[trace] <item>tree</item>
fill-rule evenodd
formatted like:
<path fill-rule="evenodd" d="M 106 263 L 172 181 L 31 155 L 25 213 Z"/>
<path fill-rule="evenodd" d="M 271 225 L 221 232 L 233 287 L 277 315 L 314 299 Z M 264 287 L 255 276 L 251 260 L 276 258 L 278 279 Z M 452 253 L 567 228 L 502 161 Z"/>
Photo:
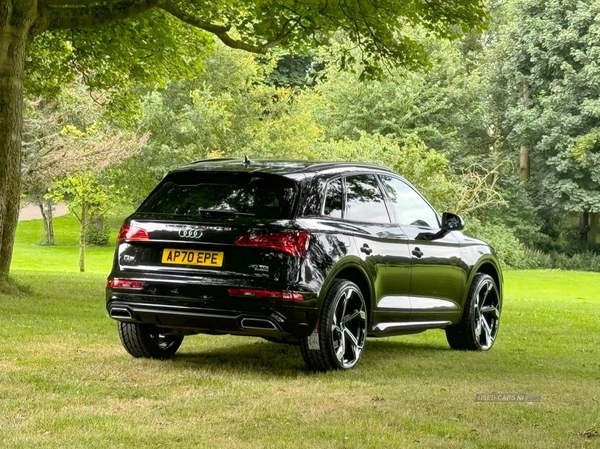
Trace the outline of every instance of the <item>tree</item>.
<path fill-rule="evenodd" d="M 142 93 L 139 119 L 135 123 L 135 128 L 150 135 L 148 143 L 139 154 L 122 164 L 110 170 L 110 176 L 119 184 L 128 200 L 134 205 L 139 204 L 164 176 L 169 170 L 195 161 L 212 157 L 242 157 L 246 155 L 256 158 L 310 157 L 309 152 L 324 133 L 312 116 L 311 98 L 299 98 L 293 88 L 281 88 L 266 84 L 272 66 L 257 61 L 255 55 L 243 54 L 217 44 L 214 50 L 203 58 L 203 69 L 193 79 L 171 83 L 166 87 Z M 221 73 L 229 74 L 225 79 Z"/>
<path fill-rule="evenodd" d="M 405 24 L 420 24 L 436 35 L 451 37 L 473 27 L 481 26 L 485 19 L 485 8 L 481 1 L 455 0 L 442 2 L 402 1 L 385 0 L 376 4 L 361 0 L 339 3 L 319 0 L 271 2 L 267 1 L 215 0 L 209 2 L 168 0 L 0 0 L 0 278 L 7 278 L 10 266 L 19 204 L 22 123 L 23 83 L 29 44 L 39 45 L 39 52 L 30 58 L 32 65 L 47 68 L 46 73 L 29 75 L 30 79 L 49 78 L 57 88 L 68 75 L 62 68 L 84 74 L 92 83 L 113 89 L 116 80 L 140 79 L 148 82 L 160 76 L 152 73 L 158 70 L 164 76 L 175 71 L 179 61 L 185 69 L 191 61 L 178 57 L 177 34 L 187 33 L 193 42 L 201 39 L 195 30 L 203 30 L 213 34 L 228 46 L 261 54 L 278 44 L 293 50 L 322 45 L 331 33 L 340 29 L 345 30 L 353 41 L 361 46 L 367 61 L 365 72 L 376 73 L 379 62 L 387 60 L 412 65 L 424 62 L 424 49 L 402 32 Z M 93 28 L 99 28 L 96 33 L 88 32 Z M 58 58 L 62 64 L 51 63 Z"/>
<path fill-rule="evenodd" d="M 570 212 L 579 214 L 579 236 L 581 240 L 595 242 L 600 201 L 600 130 L 597 125 L 600 114 L 600 69 L 597 64 L 600 47 L 600 37 L 597 18 L 600 13 L 600 1 L 550 0 L 520 0 L 507 3 L 504 8 L 504 25 L 499 27 L 491 55 L 492 88 L 491 92 L 496 104 L 494 108 L 500 116 L 499 124 L 506 139 L 507 149 L 520 164 L 520 178 L 535 200 L 538 211 L 557 220 Z"/>
<path fill-rule="evenodd" d="M 496 170 L 487 171 L 472 165 L 451 169 L 448 158 L 440 152 L 426 146 L 416 131 L 423 130 L 426 136 L 445 135 L 449 141 L 460 131 L 458 125 L 451 132 L 445 128 L 450 119 L 437 126 L 427 113 L 417 116 L 418 101 L 408 105 L 415 113 L 416 132 L 399 127 L 383 136 L 382 128 L 370 128 L 367 115 L 348 113 L 344 122 L 330 118 L 340 109 L 361 111 L 368 108 L 366 98 L 374 97 L 373 104 L 384 103 L 373 113 L 376 118 L 385 117 L 386 105 L 390 117 L 394 117 L 395 104 L 406 101 L 399 93 L 399 86 L 405 84 L 403 79 L 381 82 L 358 80 L 358 74 L 349 74 L 333 70 L 316 89 L 284 89 L 265 85 L 265 78 L 270 71 L 251 56 L 240 57 L 230 50 L 219 47 L 203 60 L 205 71 L 193 80 L 173 84 L 143 96 L 141 118 L 135 125 L 152 136 L 140 154 L 113 170 L 112 176 L 134 204 L 138 204 L 171 168 L 209 157 L 239 157 L 245 154 L 252 158 L 354 160 L 380 163 L 392 167 L 416 184 L 440 209 L 472 214 L 504 202 L 498 194 L 495 185 L 498 179 Z M 453 109 L 450 105 L 444 104 L 438 111 Z M 228 72 L 226 83 L 218 72 Z M 453 90 L 466 91 L 468 87 L 458 86 Z M 416 78 L 416 73 L 404 73 L 406 77 Z M 423 88 L 420 80 L 415 91 L 420 92 Z M 340 102 L 321 101 L 332 97 Z M 346 125 L 348 133 L 338 131 Z M 360 95 L 371 91 L 373 95 Z"/>
<path fill-rule="evenodd" d="M 337 139 L 349 137 L 355 139 L 363 132 L 401 139 L 407 135 L 415 133 L 431 148 L 444 152 L 451 162 L 453 169 L 464 169 L 476 162 L 483 163 L 481 156 L 487 156 L 493 140 L 488 132 L 489 115 L 485 107 L 485 85 L 478 67 L 478 57 L 462 50 L 463 41 L 454 42 L 426 37 L 421 29 L 417 28 L 410 33 L 426 45 L 432 65 L 416 70 L 408 70 L 402 67 L 396 67 L 377 80 L 362 81 L 359 70 L 359 62 L 342 70 L 334 64 L 336 47 L 323 56 L 327 66 L 315 88 L 319 94 L 316 98 L 318 121 L 327 131 L 327 138 Z"/>
<path fill-rule="evenodd" d="M 55 202 L 66 202 L 69 210 L 74 214 L 80 224 L 79 249 L 79 266 L 80 272 L 85 272 L 85 261 L 86 233 L 91 222 L 91 217 L 95 214 L 102 216 L 115 204 L 116 196 L 115 186 L 101 183 L 97 175 L 91 172 L 73 175 L 62 179 L 56 182 L 50 189 L 46 197 Z"/>
<path fill-rule="evenodd" d="M 119 130 L 103 119 L 104 107 L 96 102 L 85 92 L 85 88 L 79 83 L 75 83 L 54 101 L 49 103 L 40 99 L 26 102 L 26 110 L 23 135 L 22 190 L 28 201 L 39 206 L 42 213 L 46 245 L 54 245 L 53 214 L 54 204 L 47 195 L 49 189 L 57 179 L 94 170 L 98 172 L 110 166 L 120 163 L 136 154 L 147 140 L 147 135 L 138 138 L 134 133 Z"/>

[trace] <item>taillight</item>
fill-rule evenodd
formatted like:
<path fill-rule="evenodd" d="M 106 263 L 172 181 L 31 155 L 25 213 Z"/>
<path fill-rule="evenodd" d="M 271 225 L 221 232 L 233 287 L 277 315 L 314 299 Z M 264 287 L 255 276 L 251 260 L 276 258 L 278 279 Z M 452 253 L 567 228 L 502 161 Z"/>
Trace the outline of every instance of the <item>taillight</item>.
<path fill-rule="evenodd" d="M 138 281 L 127 279 L 120 279 L 117 278 L 113 279 L 107 279 L 107 287 L 115 289 L 123 289 L 138 290 L 142 290 L 145 284 L 143 281 Z"/>
<path fill-rule="evenodd" d="M 279 299 L 293 301 L 303 301 L 303 296 L 299 293 L 288 291 L 275 291 L 263 289 L 235 288 L 229 288 L 227 291 L 230 296 L 243 297 L 247 298 L 270 299 Z"/>
<path fill-rule="evenodd" d="M 306 256 L 308 248 L 310 234 L 306 232 L 295 231 L 293 232 L 267 233 L 242 235 L 238 238 L 235 243 L 240 246 L 263 248 L 277 250 L 295 256 Z"/>
<path fill-rule="evenodd" d="M 147 230 L 137 226 L 132 226 L 128 224 L 124 224 L 121 228 L 117 240 L 117 244 L 121 243 L 126 240 L 131 241 L 142 241 L 149 240 L 149 234 Z"/>

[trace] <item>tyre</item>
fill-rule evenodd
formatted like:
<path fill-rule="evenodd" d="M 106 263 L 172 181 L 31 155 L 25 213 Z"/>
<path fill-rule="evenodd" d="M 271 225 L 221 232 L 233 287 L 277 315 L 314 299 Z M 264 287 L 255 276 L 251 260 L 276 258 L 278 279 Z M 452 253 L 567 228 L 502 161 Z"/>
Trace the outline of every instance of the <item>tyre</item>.
<path fill-rule="evenodd" d="M 118 322 L 118 328 L 119 336 L 123 346 L 132 357 L 163 359 L 169 359 L 174 355 L 180 346 L 183 340 L 183 336 L 177 335 L 161 334 L 158 329 L 154 326 L 143 324 L 123 322 Z"/>
<path fill-rule="evenodd" d="M 501 301 L 498 288 L 493 278 L 486 274 L 478 273 L 474 278 L 468 293 L 462 318 L 460 322 L 447 328 L 446 333 L 447 341 L 452 349 L 462 350 L 485 351 L 491 349 L 496 339 L 500 323 Z"/>
<path fill-rule="evenodd" d="M 351 369 L 358 363 L 363 353 L 366 340 L 367 326 L 367 310 L 363 294 L 357 285 L 350 281 L 342 279 L 336 279 L 328 291 L 324 301 L 316 328 L 309 336 L 300 340 L 300 347 L 303 358 L 309 369 L 322 372 L 337 369 Z"/>

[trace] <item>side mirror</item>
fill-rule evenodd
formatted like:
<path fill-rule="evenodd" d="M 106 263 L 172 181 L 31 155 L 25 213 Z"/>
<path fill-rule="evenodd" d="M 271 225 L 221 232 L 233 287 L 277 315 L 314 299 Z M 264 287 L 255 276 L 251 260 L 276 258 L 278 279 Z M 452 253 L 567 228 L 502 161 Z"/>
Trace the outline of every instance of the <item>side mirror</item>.
<path fill-rule="evenodd" d="M 448 231 L 459 231 L 464 229 L 464 220 L 458 215 L 447 212 L 442 213 L 442 222 L 441 229 Z"/>

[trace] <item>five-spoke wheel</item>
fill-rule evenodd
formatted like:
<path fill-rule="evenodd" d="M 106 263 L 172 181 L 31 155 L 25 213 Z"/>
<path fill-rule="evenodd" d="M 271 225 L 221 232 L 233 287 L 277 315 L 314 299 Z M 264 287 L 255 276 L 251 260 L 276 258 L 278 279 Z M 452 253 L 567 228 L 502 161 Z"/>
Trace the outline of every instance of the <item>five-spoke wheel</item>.
<path fill-rule="evenodd" d="M 342 368 L 348 369 L 353 367 L 360 359 L 364 346 L 366 334 L 366 307 L 360 290 L 356 287 L 348 285 L 342 292 L 338 299 L 336 307 L 333 315 L 332 328 L 332 343 L 335 355 Z"/>
<path fill-rule="evenodd" d="M 311 335 L 301 341 L 301 349 L 303 357 L 309 368 L 320 371 L 325 371 L 333 369 L 349 369 L 354 367 L 359 361 L 364 350 L 367 330 L 367 309 L 363 294 L 356 284 L 347 280 L 339 279 L 334 281 L 325 298 L 317 327 Z"/>
<path fill-rule="evenodd" d="M 453 349 L 468 350 L 489 350 L 494 344 L 500 324 L 501 302 L 498 288 L 493 278 L 486 274 L 478 273 L 474 278 L 470 288 L 462 318 L 460 322 L 446 329 L 447 340 Z"/>

